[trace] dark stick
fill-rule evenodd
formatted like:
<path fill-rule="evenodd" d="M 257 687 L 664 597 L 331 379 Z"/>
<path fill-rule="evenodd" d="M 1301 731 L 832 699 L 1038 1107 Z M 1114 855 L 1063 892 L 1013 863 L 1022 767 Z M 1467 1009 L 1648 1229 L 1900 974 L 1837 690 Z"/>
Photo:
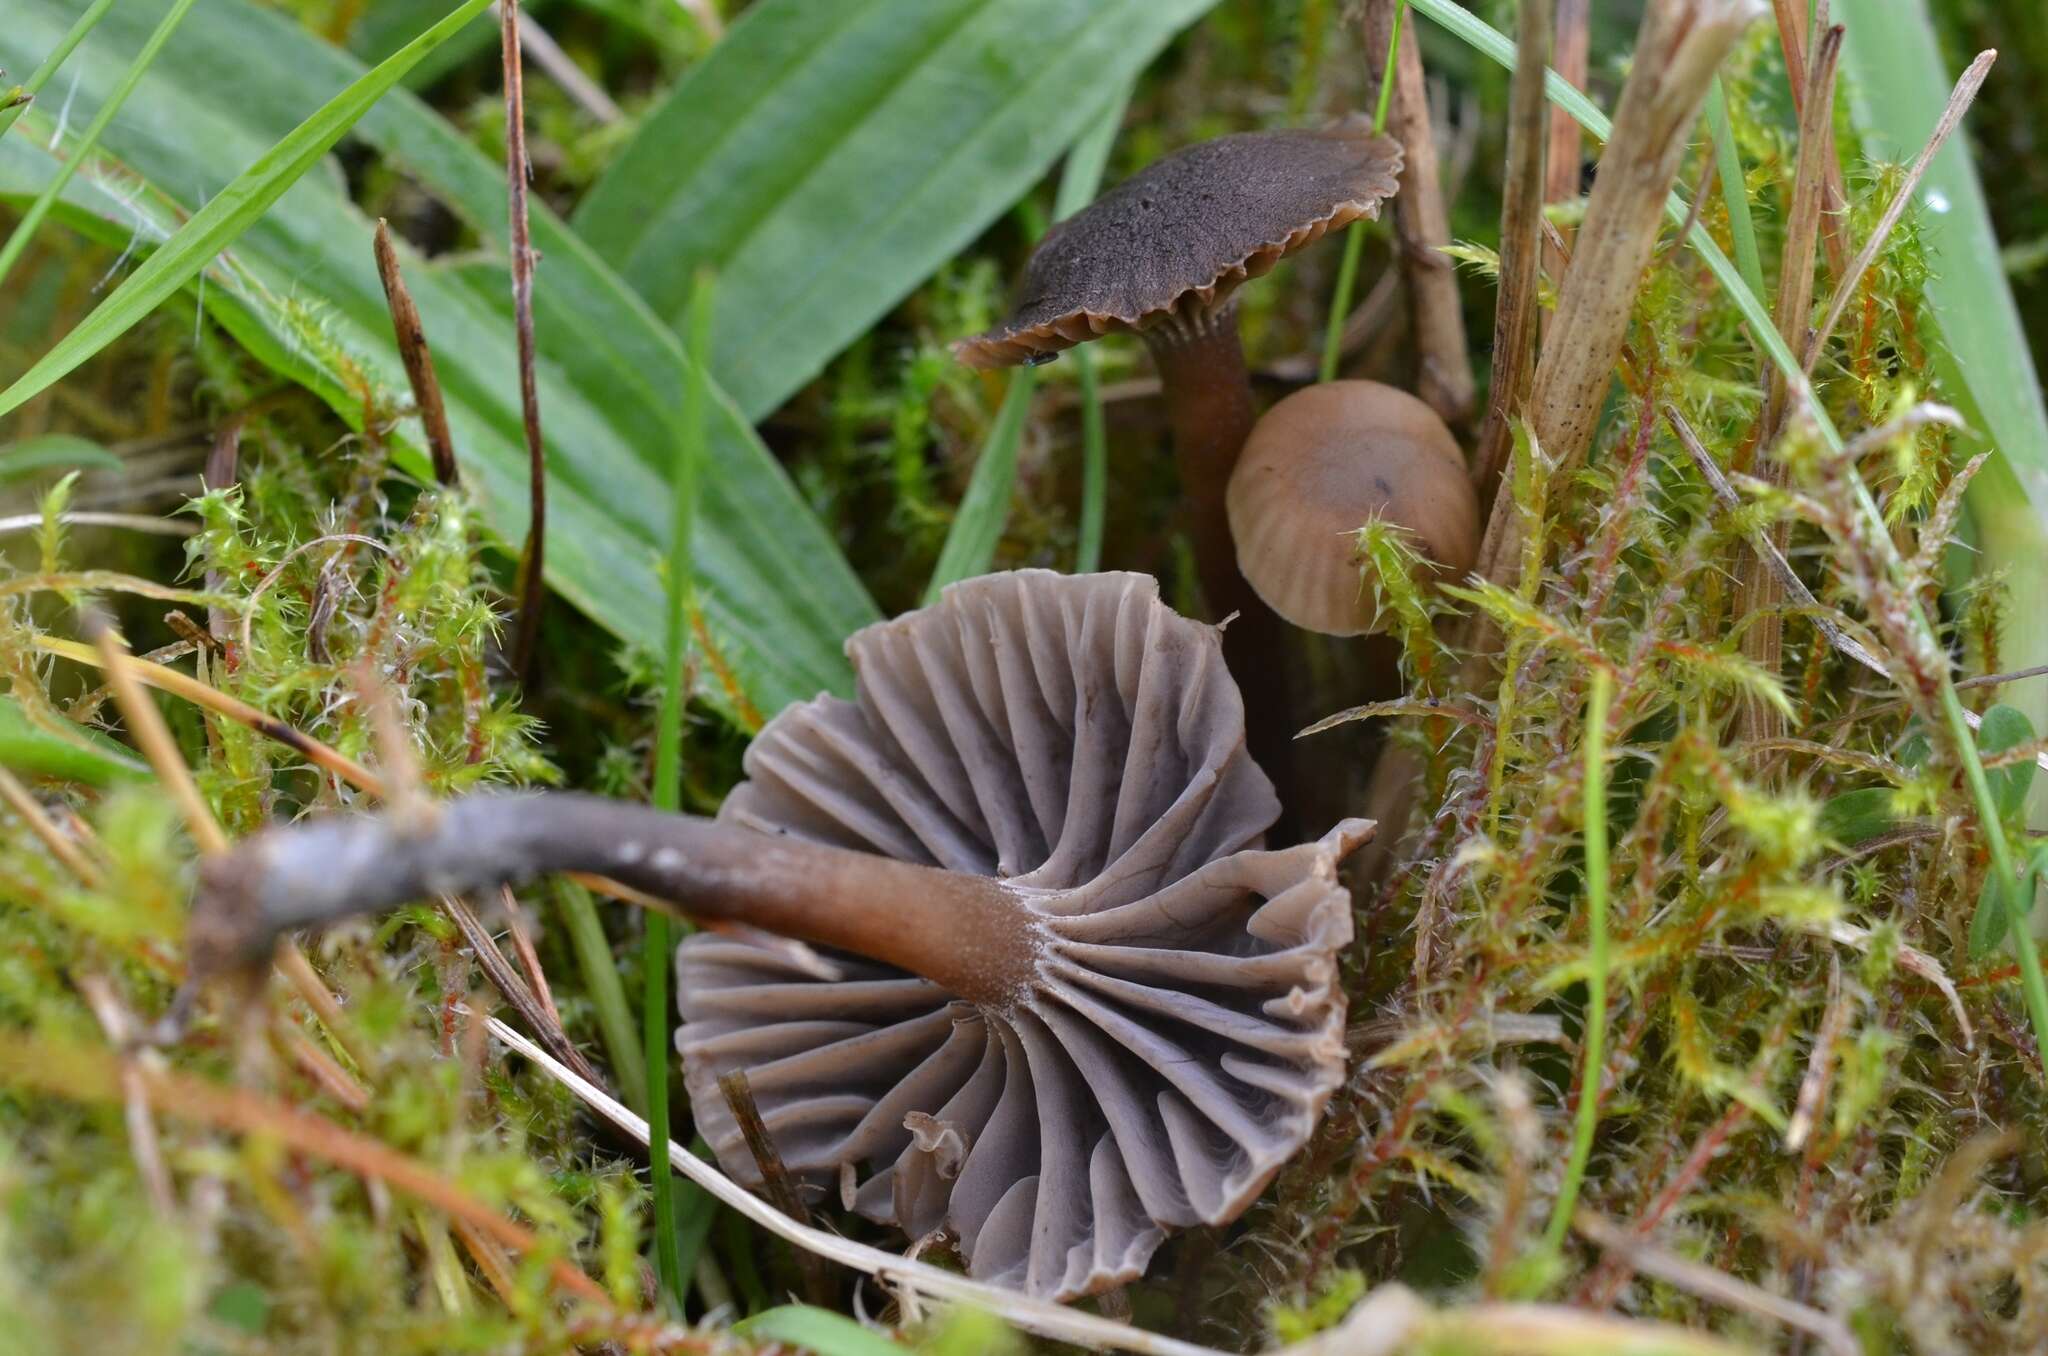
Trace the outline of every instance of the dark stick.
<path fill-rule="evenodd" d="M 812 1218 L 762 1118 L 744 1070 L 736 1070 L 719 1077 L 719 1088 L 762 1175 L 764 1191 L 772 1205 L 801 1224 L 809 1224 Z M 823 1258 L 807 1250 L 797 1250 L 808 1297 L 813 1304 L 831 1305 L 835 1289 Z"/>
<path fill-rule="evenodd" d="M 598 1074 L 503 955 L 474 909 L 463 898 L 450 894 L 441 900 L 444 912 L 455 923 L 489 979 L 549 1052 L 595 1088 L 609 1088 L 608 1082 Z"/>
<path fill-rule="evenodd" d="M 514 672 L 523 676 L 531 674 L 544 598 L 543 574 L 546 521 L 545 467 L 536 380 L 532 287 L 535 256 L 531 246 L 527 200 L 528 169 L 523 106 L 523 85 L 517 0 L 505 0 L 501 7 L 501 42 L 506 115 L 508 199 L 513 290 L 517 335 L 522 417 L 529 457 L 530 521 L 521 558 L 517 588 L 518 615 L 512 652 Z"/>
<path fill-rule="evenodd" d="M 404 281 L 386 220 L 379 218 L 374 239 L 374 253 L 394 328 L 395 337 L 425 432 L 437 482 L 445 487 L 457 484 L 458 471 L 442 393 L 418 310 Z"/>

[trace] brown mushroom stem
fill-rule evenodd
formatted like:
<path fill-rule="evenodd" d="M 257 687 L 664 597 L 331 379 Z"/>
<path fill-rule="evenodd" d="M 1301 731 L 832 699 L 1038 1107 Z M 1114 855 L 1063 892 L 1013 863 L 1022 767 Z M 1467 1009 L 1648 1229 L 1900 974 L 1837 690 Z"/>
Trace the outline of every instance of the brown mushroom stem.
<path fill-rule="evenodd" d="M 1280 619 L 1258 596 L 1239 569 L 1227 508 L 1227 487 L 1256 418 L 1234 303 L 1172 315 L 1143 333 L 1160 375 L 1200 583 L 1211 617 L 1219 622 L 1236 614 L 1222 635 L 1226 663 L 1244 695 L 1248 744 L 1253 756 L 1279 789 L 1285 806 L 1293 808 L 1295 796 L 1293 734 L 1299 723 L 1290 714 Z"/>
<path fill-rule="evenodd" d="M 487 889 L 561 871 L 597 872 L 677 907 L 699 921 L 738 923 L 887 962 L 933 981 L 957 996 L 989 1006 L 1004 1007 L 1027 983 L 1035 960 L 1036 929 L 1020 896 L 997 880 L 761 833 L 742 827 L 586 794 L 474 795 L 439 806 L 427 824 L 387 817 L 334 818 L 267 830 L 204 866 L 189 937 L 193 971 L 201 977 L 264 962 L 281 934 L 434 895 Z"/>

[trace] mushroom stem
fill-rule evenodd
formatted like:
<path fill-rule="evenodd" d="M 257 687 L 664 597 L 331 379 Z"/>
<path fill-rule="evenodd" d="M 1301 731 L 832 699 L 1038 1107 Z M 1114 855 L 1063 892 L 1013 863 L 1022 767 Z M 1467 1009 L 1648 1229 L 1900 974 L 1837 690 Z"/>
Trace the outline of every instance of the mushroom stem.
<path fill-rule="evenodd" d="M 491 888 L 557 872 L 597 872 L 675 906 L 699 921 L 738 923 L 879 960 L 928 978 L 959 997 L 993 1007 L 1005 1007 L 1030 980 L 1036 955 L 1036 927 L 1021 895 L 996 880 L 758 832 L 734 825 L 586 794 L 474 795 L 437 807 L 427 823 L 384 816 L 323 819 L 264 831 L 204 865 L 188 937 L 193 971 L 202 977 L 264 962 L 281 934 L 429 896 Z"/>
<path fill-rule="evenodd" d="M 1234 302 L 1172 315 L 1143 333 L 1160 375 L 1172 433 L 1181 492 L 1187 503 L 1198 574 L 1211 617 L 1218 621 L 1237 614 L 1222 636 L 1226 663 L 1244 696 L 1249 751 L 1278 788 L 1285 808 L 1281 828 L 1291 835 L 1297 788 L 1292 737 L 1298 722 L 1292 718 L 1286 680 L 1283 632 L 1278 619 L 1241 573 L 1228 516 L 1226 489 L 1256 419 Z"/>
<path fill-rule="evenodd" d="M 1207 604 L 1217 620 L 1239 611 L 1248 617 L 1263 607 L 1238 569 L 1227 515 L 1226 488 L 1255 420 L 1251 388 L 1239 336 L 1235 304 L 1215 308 L 1191 308 L 1187 314 L 1170 316 L 1143 335 L 1158 367 L 1172 432 L 1181 492 L 1187 502 L 1198 571 Z"/>

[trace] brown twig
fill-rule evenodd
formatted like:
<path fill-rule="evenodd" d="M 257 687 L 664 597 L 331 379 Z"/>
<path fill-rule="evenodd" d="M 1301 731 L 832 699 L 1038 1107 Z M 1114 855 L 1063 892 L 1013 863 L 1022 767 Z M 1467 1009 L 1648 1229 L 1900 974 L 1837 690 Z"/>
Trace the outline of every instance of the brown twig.
<path fill-rule="evenodd" d="M 1803 367 L 1810 375 L 1822 349 L 1893 231 L 1911 204 L 1924 175 L 1964 118 L 1998 57 L 1996 51 L 1984 51 L 1975 60 L 1959 80 L 1929 140 L 1909 170 L 1867 241 L 1840 277 L 1823 321 L 1811 334 L 1803 354 Z"/>
<path fill-rule="evenodd" d="M 1842 277 L 1847 259 L 1847 191 L 1833 130 L 1833 93 L 1831 89 L 1819 114 L 1822 125 L 1819 141 L 1822 175 L 1822 236 L 1832 275 Z M 1806 51 L 1808 37 L 1806 0 L 1772 0 L 1795 112 L 1803 127 L 1812 92 L 1807 76 L 1813 68 Z M 1814 16 L 1823 32 L 1830 29 L 1829 0 L 1819 0 Z"/>
<path fill-rule="evenodd" d="M 111 1046 L 122 1053 L 117 1058 L 118 1077 L 131 1155 L 157 1217 L 167 1220 L 176 1218 L 177 1202 L 141 1077 L 140 1062 L 153 1057 L 152 1052 L 133 1049 L 135 1032 L 131 1017 L 117 1000 L 110 982 L 96 973 L 79 975 L 76 984 Z"/>
<path fill-rule="evenodd" d="M 7 769 L 0 767 L 0 797 L 45 845 L 53 856 L 89 888 L 96 888 L 104 882 L 104 875 L 99 866 L 86 856 L 81 847 L 52 820 L 28 788 Z"/>
<path fill-rule="evenodd" d="M 392 320 L 396 342 L 420 416 L 438 484 L 450 487 L 458 483 L 458 469 L 444 399 L 419 311 L 405 283 L 387 221 L 379 217 L 374 238 L 374 254 Z"/>
<path fill-rule="evenodd" d="M 439 899 L 444 912 L 456 925 L 488 978 L 550 1051 L 583 1078 L 597 1087 L 605 1082 L 566 1035 L 557 1017 L 551 1016 L 506 959 L 474 910 L 459 896 L 443 894 Z"/>
<path fill-rule="evenodd" d="M 517 899 L 509 887 L 501 890 L 500 903 L 514 952 L 534 997 L 549 1020 L 557 1027 L 562 1027 L 561 1015 L 552 996 L 551 988 Z"/>
<path fill-rule="evenodd" d="M 1520 12 L 1516 69 L 1511 88 L 1506 171 L 1502 210 L 1499 287 L 1493 348 L 1493 368 L 1488 411 L 1473 461 L 1472 475 L 1483 513 L 1491 502 L 1512 439 L 1511 420 L 1526 402 L 1533 365 L 1543 244 L 1547 104 L 1543 85 L 1553 39 L 1550 7 L 1543 3 L 1524 3 Z"/>
<path fill-rule="evenodd" d="M 1476 384 L 1471 368 L 1455 266 L 1444 250 L 1451 240 L 1419 46 L 1412 26 L 1403 24 L 1387 130 L 1404 148 L 1401 194 L 1396 199 L 1396 228 L 1418 358 L 1417 393 L 1452 427 L 1468 426 L 1476 404 Z M 1393 0 L 1369 0 L 1363 18 L 1368 67 L 1376 75 L 1384 71 L 1397 8 Z"/>
<path fill-rule="evenodd" d="M 1572 201 L 1580 196 L 1584 157 L 1584 131 L 1564 109 L 1552 109 L 1549 115 L 1549 138 L 1546 159 L 1544 200 L 1547 205 Z M 1556 0 L 1555 26 L 1552 66 L 1561 78 L 1575 88 L 1585 89 L 1590 73 L 1591 0 Z M 1554 277 L 1563 277 L 1569 251 L 1560 242 L 1546 252 L 1545 269 Z M 1542 317 L 1542 331 L 1547 336 L 1551 316 Z"/>
<path fill-rule="evenodd" d="M 761 1117 L 744 1069 L 719 1076 L 719 1088 L 762 1177 L 763 1191 L 775 1208 L 801 1225 L 811 1225 L 811 1217 Z M 807 1250 L 798 1250 L 807 1290 L 812 1303 L 830 1304 L 834 1289 L 822 1258 Z"/>
<path fill-rule="evenodd" d="M 531 244 L 527 196 L 529 169 L 526 147 L 518 0 L 507 0 L 501 6 L 501 52 L 505 105 L 510 259 L 517 340 L 522 420 L 529 459 L 530 520 L 519 567 L 516 632 L 511 656 L 515 674 L 531 677 L 545 595 L 546 473 L 538 399 L 532 293 L 535 253 Z"/>

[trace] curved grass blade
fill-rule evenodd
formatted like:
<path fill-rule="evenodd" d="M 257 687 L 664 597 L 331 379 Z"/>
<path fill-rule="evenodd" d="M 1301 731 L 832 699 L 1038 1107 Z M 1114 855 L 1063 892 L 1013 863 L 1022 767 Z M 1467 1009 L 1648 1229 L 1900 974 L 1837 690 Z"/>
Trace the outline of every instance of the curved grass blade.
<path fill-rule="evenodd" d="M 96 0 L 80 16 L 24 84 L 14 92 L 19 101 L 0 109 L 0 135 L 4 135 L 51 77 L 110 8 L 113 0 Z"/>
<path fill-rule="evenodd" d="M 75 328 L 0 395 L 0 416 L 8 413 L 82 364 L 133 326 L 194 277 L 325 155 L 347 130 L 420 59 L 486 8 L 490 0 L 468 0 L 399 52 L 343 90 L 214 197 Z M 194 0 L 179 0 L 137 62 L 144 67 Z M 120 92 L 124 97 L 141 71 L 133 66 Z"/>

